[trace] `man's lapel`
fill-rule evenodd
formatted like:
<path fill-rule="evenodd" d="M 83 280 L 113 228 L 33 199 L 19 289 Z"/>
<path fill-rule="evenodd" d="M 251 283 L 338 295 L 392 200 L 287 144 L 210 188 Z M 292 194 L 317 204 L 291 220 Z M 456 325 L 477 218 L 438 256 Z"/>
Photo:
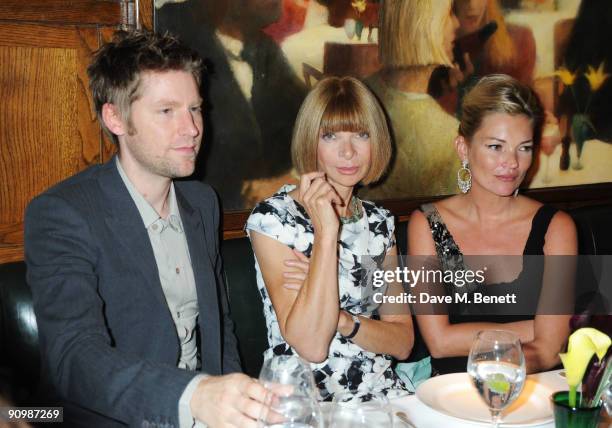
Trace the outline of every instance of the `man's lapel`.
<path fill-rule="evenodd" d="M 220 372 L 221 363 L 220 354 L 221 339 L 220 330 L 219 299 L 214 268 L 217 255 L 210 252 L 215 246 L 207 241 L 206 233 L 199 210 L 193 208 L 181 191 L 180 186 L 175 181 L 175 191 L 189 250 L 196 286 L 199 310 L 199 322 L 201 333 L 201 357 L 203 370 L 212 374 Z"/>
<path fill-rule="evenodd" d="M 122 253 L 129 257 L 133 265 L 138 267 L 145 279 L 146 286 L 167 309 L 167 304 L 160 281 L 158 269 L 148 234 L 138 210 L 119 174 L 113 157 L 104 167 L 100 175 L 99 181 L 103 191 L 108 197 L 106 222 L 117 241 L 122 247 Z"/>

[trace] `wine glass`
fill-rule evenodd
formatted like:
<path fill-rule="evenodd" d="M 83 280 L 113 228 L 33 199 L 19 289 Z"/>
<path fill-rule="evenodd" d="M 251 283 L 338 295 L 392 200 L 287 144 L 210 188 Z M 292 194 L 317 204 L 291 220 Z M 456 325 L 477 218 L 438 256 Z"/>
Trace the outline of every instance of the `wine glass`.
<path fill-rule="evenodd" d="M 288 355 L 281 355 L 265 360 L 260 373 L 259 381 L 268 391 L 266 398 L 266 406 L 259 418 L 259 427 L 290 428 L 322 428 L 322 416 L 317 400 L 318 394 L 310 367 L 300 357 Z"/>
<path fill-rule="evenodd" d="M 348 393 L 336 394 L 333 400 L 330 418 L 329 428 L 369 428 L 373 427 L 382 428 L 391 428 L 393 423 L 392 409 L 388 399 L 383 393 L 371 391 L 367 392 Z"/>
<path fill-rule="evenodd" d="M 467 370 L 479 394 L 483 399 L 491 412 L 493 428 L 498 428 L 501 412 L 518 397 L 524 385 L 526 374 L 525 361 L 520 342 L 517 336 L 512 332 L 500 330 L 486 330 L 479 332 L 471 348 L 468 359 Z"/>

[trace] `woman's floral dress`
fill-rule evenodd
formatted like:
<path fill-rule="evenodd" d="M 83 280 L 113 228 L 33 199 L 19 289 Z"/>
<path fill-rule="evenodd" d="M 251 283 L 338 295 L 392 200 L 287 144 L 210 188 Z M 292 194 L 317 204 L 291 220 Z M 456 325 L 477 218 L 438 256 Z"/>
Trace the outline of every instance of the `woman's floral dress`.
<path fill-rule="evenodd" d="M 388 250 L 395 245 L 394 236 L 394 220 L 390 212 L 367 201 L 361 201 L 365 214 L 357 222 L 342 225 L 339 242 L 339 285 L 340 307 L 352 314 L 369 317 L 376 311 L 376 305 L 372 305 L 371 293 L 367 290 L 367 269 L 362 262 L 362 256 L 368 256 L 368 260 L 382 262 Z M 391 397 L 406 394 L 405 386 L 392 369 L 392 357 L 367 351 L 336 332 L 330 344 L 328 358 L 321 363 L 310 363 L 322 400 L 331 400 L 335 393 L 349 391 L 363 393 L 374 391 L 383 392 Z M 287 194 L 294 189 L 295 185 L 285 185 L 276 194 L 260 203 L 253 209 L 245 227 L 247 233 L 254 231 L 272 238 L 310 257 L 314 238 L 312 224 L 304 208 Z M 275 312 L 266 288 L 258 262 L 255 260 L 258 288 L 263 301 L 264 313 L 267 325 L 269 348 L 264 355 L 265 359 L 275 355 L 297 354 L 282 337 Z"/>

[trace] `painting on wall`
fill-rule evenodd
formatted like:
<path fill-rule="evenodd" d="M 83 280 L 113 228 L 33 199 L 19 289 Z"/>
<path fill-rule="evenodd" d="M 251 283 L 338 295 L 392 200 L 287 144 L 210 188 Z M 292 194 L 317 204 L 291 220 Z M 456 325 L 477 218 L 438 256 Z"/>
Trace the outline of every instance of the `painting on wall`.
<path fill-rule="evenodd" d="M 393 134 L 394 155 L 388 174 L 380 183 L 361 190 L 363 197 L 378 200 L 441 195 L 457 193 L 456 176 L 459 166 L 453 143 L 457 129 L 461 98 L 479 77 L 491 73 L 507 73 L 534 87 L 545 106 L 546 118 L 541 147 L 525 187 L 561 186 L 612 181 L 612 149 L 609 116 L 612 57 L 608 42 L 612 25 L 612 3 L 604 0 L 589 1 L 582 5 L 580 0 L 524 0 L 513 3 L 506 0 L 431 0 L 435 7 L 416 10 L 406 1 L 362 0 L 155 0 L 155 29 L 175 33 L 203 55 L 208 71 L 204 89 L 206 123 L 204 144 L 196 174 L 217 189 L 225 211 L 248 209 L 287 183 L 296 183 L 298 178 L 292 171 L 290 153 L 292 127 L 300 105 L 310 87 L 325 75 L 351 75 L 362 79 L 376 94 L 386 111 Z M 420 50 L 430 55 L 427 67 L 408 58 Z M 380 56 L 378 42 L 382 39 L 396 51 Z"/>
<path fill-rule="evenodd" d="M 508 9 L 521 9 L 535 11 L 547 11 L 556 10 L 557 4 L 557 0 L 501 0 L 500 4 L 503 8 Z"/>

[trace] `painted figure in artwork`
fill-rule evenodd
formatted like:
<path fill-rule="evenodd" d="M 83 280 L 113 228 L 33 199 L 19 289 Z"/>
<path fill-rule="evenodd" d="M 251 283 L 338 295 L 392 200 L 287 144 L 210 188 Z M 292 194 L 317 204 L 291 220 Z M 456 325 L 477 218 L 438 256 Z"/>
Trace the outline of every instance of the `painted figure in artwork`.
<path fill-rule="evenodd" d="M 456 193 L 456 172 L 460 166 L 452 151 L 452 145 L 458 129 L 458 121 L 444 110 L 427 92 L 428 85 L 432 72 L 440 65 L 451 66 L 452 50 L 456 31 L 459 25 L 450 0 L 437 1 L 431 0 L 386 0 L 381 7 L 381 26 L 379 30 L 379 55 L 383 68 L 377 73 L 369 77 L 366 82 L 382 102 L 390 121 L 394 140 L 395 157 L 385 179 L 379 184 L 363 190 L 363 196 L 372 199 L 401 198 L 431 195 L 443 195 Z"/>
<path fill-rule="evenodd" d="M 208 108 L 207 138 L 203 147 L 205 164 L 200 164 L 195 173 L 215 188 L 219 194 L 225 210 L 240 209 L 252 205 L 249 200 L 259 198 L 262 186 L 269 180 L 289 174 L 291 166 L 290 151 L 291 131 L 300 105 L 306 93 L 305 87 L 289 67 L 278 45 L 261 30 L 280 19 L 281 0 L 232 0 L 221 2 L 209 0 L 189 0 L 183 3 L 167 4 L 157 12 L 156 28 L 158 32 L 168 30 L 185 40 L 205 58 L 210 74 L 205 90 L 205 99 L 212 100 Z"/>

